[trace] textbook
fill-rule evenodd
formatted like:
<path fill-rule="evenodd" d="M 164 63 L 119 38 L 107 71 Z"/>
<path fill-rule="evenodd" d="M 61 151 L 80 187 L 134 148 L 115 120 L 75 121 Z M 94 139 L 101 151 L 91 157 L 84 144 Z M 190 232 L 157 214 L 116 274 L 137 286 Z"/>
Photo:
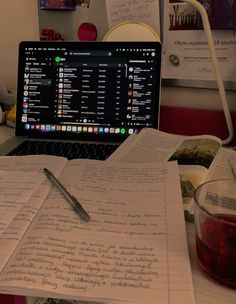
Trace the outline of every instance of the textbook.
<path fill-rule="evenodd" d="M 194 303 L 191 269 L 189 260 L 179 178 L 178 166 L 176 161 L 154 164 L 129 164 L 80 159 L 70 160 L 54 156 L 1 156 L 0 162 L 0 293 L 23 295 L 29 297 L 55 298 L 67 301 L 87 301 L 95 303 L 163 303 L 176 304 L 186 302 L 190 304 Z M 60 182 L 80 203 L 92 219 L 87 222 L 82 220 L 57 188 L 52 185 L 44 173 L 44 168 L 50 170 Z"/>
<path fill-rule="evenodd" d="M 229 160 L 236 157 L 236 151 L 232 149 L 222 147 L 222 141 L 217 137 L 209 135 L 193 136 L 187 136 L 171 134 L 151 128 L 145 128 L 138 134 L 133 134 L 109 157 L 107 161 L 127 163 L 140 163 L 144 162 L 155 163 L 166 161 L 176 160 L 179 165 L 179 170 L 181 186 L 182 197 L 186 220 L 193 221 L 193 215 L 194 211 L 193 204 L 193 193 L 197 186 L 206 181 L 212 179 L 226 178 L 231 179 L 235 178 L 231 168 Z"/>

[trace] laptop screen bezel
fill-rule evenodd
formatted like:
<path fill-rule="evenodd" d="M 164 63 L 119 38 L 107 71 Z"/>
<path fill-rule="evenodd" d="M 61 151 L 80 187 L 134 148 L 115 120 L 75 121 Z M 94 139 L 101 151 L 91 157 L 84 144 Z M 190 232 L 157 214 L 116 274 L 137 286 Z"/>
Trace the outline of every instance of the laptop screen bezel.
<path fill-rule="evenodd" d="M 157 62 L 160 62 L 156 67 L 156 71 L 155 86 L 156 90 L 154 96 L 154 109 L 155 113 L 152 127 L 157 129 L 159 126 L 160 95 L 161 77 L 161 57 L 162 47 L 160 42 L 156 41 L 141 42 L 137 41 L 125 42 L 107 42 L 99 41 L 94 42 L 62 41 L 59 42 L 55 41 L 24 41 L 19 44 L 18 61 L 18 69 L 17 92 L 16 122 L 15 129 L 15 136 L 27 136 L 33 138 L 63 139 L 75 140 L 79 140 L 121 142 L 125 140 L 128 136 L 127 134 L 121 135 L 105 133 L 101 134 L 86 133 L 62 132 L 37 132 L 33 130 L 27 130 L 22 127 L 21 117 L 22 115 L 22 92 L 24 84 L 23 78 L 24 72 L 24 64 L 25 48 L 34 48 L 47 46 L 54 47 L 58 46 L 59 43 L 61 47 L 69 47 L 75 48 L 79 43 L 79 48 L 86 49 L 94 48 L 97 49 L 104 49 L 106 43 L 106 50 L 110 45 L 113 47 L 118 47 L 122 48 L 128 47 L 139 48 L 146 47 L 155 48 L 157 55 Z"/>

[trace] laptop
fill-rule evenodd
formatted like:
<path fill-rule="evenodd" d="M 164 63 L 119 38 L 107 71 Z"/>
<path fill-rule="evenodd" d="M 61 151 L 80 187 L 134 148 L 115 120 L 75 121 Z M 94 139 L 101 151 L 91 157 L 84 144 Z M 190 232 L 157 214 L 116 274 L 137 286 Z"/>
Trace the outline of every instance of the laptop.
<path fill-rule="evenodd" d="M 130 134 L 137 133 L 144 127 L 158 128 L 159 119 L 160 93 L 161 42 L 126 42 L 84 42 L 24 41 L 19 44 L 18 69 L 17 104 L 15 128 L 15 136 L 0 147 L 0 155 L 16 155 L 39 154 L 61 155 L 69 159 L 81 157 L 85 158 L 106 159 Z M 100 155 L 95 149 L 102 150 L 107 147 L 107 151 Z M 86 152 L 91 146 L 94 152 Z"/>

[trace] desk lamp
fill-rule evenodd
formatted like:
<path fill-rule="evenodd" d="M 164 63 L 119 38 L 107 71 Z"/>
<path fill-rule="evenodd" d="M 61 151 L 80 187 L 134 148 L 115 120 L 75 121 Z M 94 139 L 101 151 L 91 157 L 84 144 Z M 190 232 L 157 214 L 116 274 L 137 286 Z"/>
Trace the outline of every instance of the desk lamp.
<path fill-rule="evenodd" d="M 196 0 L 185 0 L 182 2 L 187 2 L 195 7 L 201 16 L 204 30 L 208 43 L 210 53 L 213 64 L 215 74 L 218 88 L 226 122 L 229 134 L 228 138 L 222 140 L 223 145 L 227 144 L 231 142 L 234 136 L 234 130 L 232 121 L 226 97 L 224 86 L 220 72 L 218 61 L 216 55 L 214 43 L 211 30 L 207 13 L 203 5 Z M 126 21 L 118 24 L 112 27 L 107 33 L 103 39 L 103 41 L 140 40 L 145 41 L 158 40 L 159 42 L 159 35 L 150 27 L 146 24 L 141 22 Z"/>
<path fill-rule="evenodd" d="M 106 34 L 103 39 L 103 41 L 155 41 L 160 41 L 160 37 L 154 29 L 145 23 L 137 21 L 123 21 L 113 26 Z"/>
<path fill-rule="evenodd" d="M 208 45 L 211 57 L 213 64 L 215 74 L 218 88 L 222 105 L 226 122 L 229 134 L 228 138 L 227 138 L 221 141 L 224 145 L 229 143 L 232 141 L 234 134 L 234 130 L 232 120 L 229 109 L 226 97 L 224 86 L 220 72 L 218 61 L 216 55 L 215 49 L 214 42 L 211 30 L 207 13 L 204 7 L 201 3 L 196 0 L 184 0 L 183 2 L 189 3 L 195 7 L 201 16 L 202 20 L 203 26 L 208 43 Z"/>

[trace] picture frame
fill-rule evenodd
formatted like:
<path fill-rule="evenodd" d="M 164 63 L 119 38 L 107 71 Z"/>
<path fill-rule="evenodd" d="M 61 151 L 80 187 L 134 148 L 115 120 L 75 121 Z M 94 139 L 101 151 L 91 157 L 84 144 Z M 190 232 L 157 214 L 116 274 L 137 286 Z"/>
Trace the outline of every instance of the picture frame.
<path fill-rule="evenodd" d="M 209 50 L 206 36 L 202 24 L 201 17 L 193 6 L 183 1 L 173 0 L 161 1 L 162 7 L 162 19 L 163 26 L 162 30 L 163 44 L 163 84 L 178 86 L 216 89 L 217 87 L 213 66 Z M 219 64 L 221 74 L 224 84 L 226 90 L 236 90 L 236 76 L 235 72 L 236 66 L 235 56 L 236 50 L 236 38 L 235 34 L 236 24 L 236 19 L 228 18 L 224 18 L 220 21 L 217 17 L 217 9 L 211 6 L 207 7 L 208 4 L 212 5 L 218 1 L 198 0 L 209 13 L 208 18 L 212 30 L 212 34 L 215 44 L 215 49 Z"/>
<path fill-rule="evenodd" d="M 40 0 L 39 7 L 40 5 L 40 10 L 52 10 L 69 11 L 74 10 L 76 6 L 76 4 L 75 0 Z"/>

